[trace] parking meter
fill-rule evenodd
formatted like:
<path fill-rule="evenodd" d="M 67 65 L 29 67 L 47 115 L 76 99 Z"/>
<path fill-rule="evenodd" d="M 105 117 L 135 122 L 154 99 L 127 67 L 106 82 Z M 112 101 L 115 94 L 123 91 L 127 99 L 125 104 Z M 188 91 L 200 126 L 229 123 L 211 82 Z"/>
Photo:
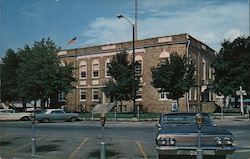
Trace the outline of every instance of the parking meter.
<path fill-rule="evenodd" d="M 198 129 L 201 130 L 201 127 L 204 121 L 203 120 L 203 115 L 201 113 L 197 113 L 199 114 L 196 114 L 195 118 Z"/>
<path fill-rule="evenodd" d="M 106 119 L 106 117 L 104 113 L 103 112 L 100 116 L 101 124 L 102 127 L 104 127 Z"/>
<path fill-rule="evenodd" d="M 203 159 L 203 151 L 201 147 L 201 128 L 204 121 L 203 119 L 203 115 L 201 113 L 197 113 L 195 117 L 196 122 L 198 130 L 198 145 L 196 159 Z"/>

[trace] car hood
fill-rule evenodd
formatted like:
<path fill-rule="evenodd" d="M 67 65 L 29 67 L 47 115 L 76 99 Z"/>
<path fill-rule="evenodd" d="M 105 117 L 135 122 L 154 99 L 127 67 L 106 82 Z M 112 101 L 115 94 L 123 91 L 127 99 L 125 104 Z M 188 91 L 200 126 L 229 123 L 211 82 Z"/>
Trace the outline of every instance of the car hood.
<path fill-rule="evenodd" d="M 180 134 L 193 133 L 197 133 L 198 131 L 198 129 L 196 125 L 192 124 L 176 124 L 170 125 L 166 124 L 165 126 L 164 124 L 159 132 L 159 134 Z M 206 126 L 202 126 L 201 131 L 202 134 L 205 135 L 233 135 L 228 131 L 226 130 L 216 126 L 210 125 L 204 125 Z"/>

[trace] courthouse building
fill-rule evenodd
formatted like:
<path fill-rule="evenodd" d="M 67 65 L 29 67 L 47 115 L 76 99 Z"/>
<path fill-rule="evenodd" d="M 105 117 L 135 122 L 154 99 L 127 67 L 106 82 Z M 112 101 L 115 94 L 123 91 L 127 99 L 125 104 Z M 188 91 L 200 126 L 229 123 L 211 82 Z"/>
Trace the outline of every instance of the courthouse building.
<path fill-rule="evenodd" d="M 151 84 L 151 68 L 158 65 L 162 59 L 169 58 L 172 53 L 177 53 L 181 56 L 185 55 L 190 58 L 195 64 L 195 70 L 194 77 L 195 81 L 193 86 L 179 101 L 178 111 L 201 111 L 212 112 L 215 107 L 215 96 L 211 89 L 211 85 L 214 79 L 213 70 L 211 63 L 215 55 L 215 51 L 200 41 L 187 34 L 180 34 L 176 35 L 172 35 L 139 40 L 135 40 L 135 61 L 140 64 L 136 66 L 136 72 L 141 73 L 141 87 L 137 93 L 136 105 L 143 111 L 148 112 L 168 112 L 172 110 L 173 101 L 167 97 L 167 93 L 159 93 Z M 127 50 L 129 61 L 132 61 L 132 41 L 124 42 L 101 45 L 81 48 L 65 50 L 58 53 L 58 55 L 63 63 L 73 62 L 77 68 L 75 73 L 77 81 L 74 86 L 77 87 L 64 97 L 64 93 L 59 96 L 59 100 L 66 102 L 73 111 L 79 111 L 83 109 L 86 111 L 91 111 L 96 104 L 110 102 L 110 97 L 108 97 L 102 92 L 102 88 L 105 87 L 105 83 L 110 77 L 107 67 L 113 56 L 117 54 L 118 51 Z M 120 112 L 128 112 L 132 111 L 132 101 L 123 102 L 122 107 L 118 102 L 117 110 Z"/>

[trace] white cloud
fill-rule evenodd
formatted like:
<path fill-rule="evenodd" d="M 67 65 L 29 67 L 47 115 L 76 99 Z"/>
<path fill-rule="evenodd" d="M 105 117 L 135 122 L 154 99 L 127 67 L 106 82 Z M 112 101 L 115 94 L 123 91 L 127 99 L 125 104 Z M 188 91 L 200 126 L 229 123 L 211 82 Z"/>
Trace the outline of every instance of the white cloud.
<path fill-rule="evenodd" d="M 154 1 L 145 1 L 145 4 L 140 4 L 144 7 L 143 9 L 150 11 L 151 14 L 140 15 L 138 19 L 138 29 L 139 35 L 138 39 L 148 38 L 158 36 L 185 33 L 191 34 L 191 35 L 204 42 L 217 51 L 219 50 L 221 41 L 225 38 L 234 38 L 240 35 L 248 33 L 248 7 L 245 3 L 239 2 L 231 2 L 223 4 L 209 3 L 205 2 L 200 6 L 194 3 L 189 5 L 194 7 L 192 9 L 187 8 L 190 1 L 164 1 L 158 0 L 158 3 Z M 91 23 L 90 23 L 88 27 L 84 29 L 81 35 L 89 39 L 83 43 L 85 44 L 101 44 L 113 42 L 127 41 L 132 39 L 132 33 L 130 24 L 123 19 L 107 18 L 97 18 L 97 19 Z M 180 5 L 182 6 L 175 9 L 179 12 L 174 11 L 173 8 L 169 8 L 169 6 L 176 7 Z"/>
<path fill-rule="evenodd" d="M 240 36 L 243 36 L 243 34 L 240 30 L 233 28 L 232 28 L 228 30 L 224 33 L 224 36 L 223 34 L 224 39 L 231 40 L 233 40 Z"/>

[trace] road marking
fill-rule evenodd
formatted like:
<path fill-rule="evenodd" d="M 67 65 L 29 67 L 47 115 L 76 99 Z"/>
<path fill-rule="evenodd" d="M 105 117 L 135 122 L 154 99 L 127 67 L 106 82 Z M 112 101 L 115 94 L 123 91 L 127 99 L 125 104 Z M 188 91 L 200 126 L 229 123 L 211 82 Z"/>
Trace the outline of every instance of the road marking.
<path fill-rule="evenodd" d="M 30 143 L 24 145 L 18 148 L 11 151 L 13 153 L 19 150 L 23 149 L 23 148 L 28 146 L 31 145 L 31 141 Z M 41 137 L 37 139 L 36 140 L 38 141 L 47 136 L 48 135 L 45 135 Z"/>
<path fill-rule="evenodd" d="M 82 142 L 76 149 L 69 157 L 69 159 L 73 159 L 76 154 L 87 141 L 88 139 L 87 137 L 86 139 L 82 141 Z"/>
<path fill-rule="evenodd" d="M 144 159 L 148 159 L 148 158 L 145 152 L 144 151 L 142 146 L 139 141 L 136 141 L 137 144 L 142 155 L 143 155 Z"/>

